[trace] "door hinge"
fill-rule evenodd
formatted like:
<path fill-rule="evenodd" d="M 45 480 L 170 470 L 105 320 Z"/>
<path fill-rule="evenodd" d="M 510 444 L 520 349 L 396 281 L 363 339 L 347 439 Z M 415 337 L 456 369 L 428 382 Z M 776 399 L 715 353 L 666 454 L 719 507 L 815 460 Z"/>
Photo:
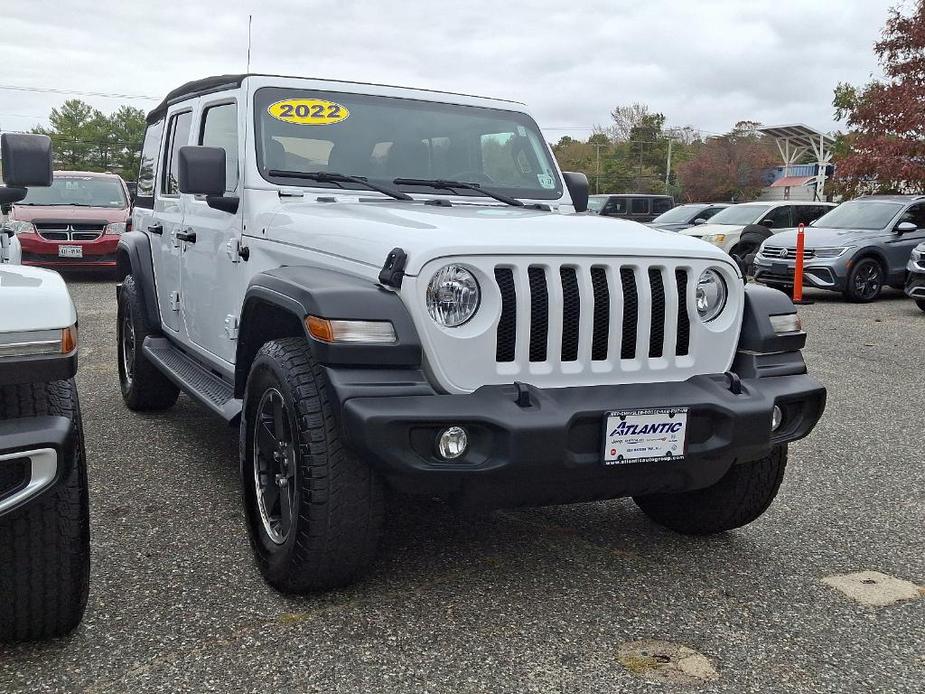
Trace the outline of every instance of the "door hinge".
<path fill-rule="evenodd" d="M 180 294 L 176 291 L 172 291 L 169 295 L 169 305 L 171 311 L 179 311 L 180 307 Z"/>
<path fill-rule="evenodd" d="M 226 316 L 224 324 L 225 333 L 229 340 L 237 340 L 239 331 L 238 326 L 238 318 L 232 314 Z"/>
<path fill-rule="evenodd" d="M 249 248 L 243 244 L 241 239 L 235 238 L 226 242 L 226 252 L 232 263 L 237 263 L 243 260 L 248 260 L 249 256 Z"/>

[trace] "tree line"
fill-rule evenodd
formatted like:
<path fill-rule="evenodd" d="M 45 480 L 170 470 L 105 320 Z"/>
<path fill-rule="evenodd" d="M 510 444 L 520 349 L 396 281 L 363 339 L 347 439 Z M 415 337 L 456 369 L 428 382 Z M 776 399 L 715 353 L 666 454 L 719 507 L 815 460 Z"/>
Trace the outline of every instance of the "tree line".
<path fill-rule="evenodd" d="M 597 126 L 585 142 L 564 136 L 552 148 L 562 168 L 587 174 L 592 192 L 611 193 L 632 192 L 669 193 L 680 201 L 745 201 L 757 198 L 766 183 L 766 171 L 781 162 L 772 139 L 759 133 L 760 122 L 741 121 L 725 134 L 705 138 L 692 128 L 667 128 L 665 114 L 652 112 L 647 105 L 638 103 L 615 107 L 608 126 Z M 885 77 L 859 87 L 840 83 L 834 90 L 835 119 L 847 126 L 846 130 L 833 133 L 835 175 L 827 181 L 825 197 L 849 198 L 864 193 L 925 194 L 925 0 L 916 0 L 908 13 L 897 7 L 891 10 L 880 40 L 873 46 Z M 808 153 L 805 163 L 813 161 Z"/>

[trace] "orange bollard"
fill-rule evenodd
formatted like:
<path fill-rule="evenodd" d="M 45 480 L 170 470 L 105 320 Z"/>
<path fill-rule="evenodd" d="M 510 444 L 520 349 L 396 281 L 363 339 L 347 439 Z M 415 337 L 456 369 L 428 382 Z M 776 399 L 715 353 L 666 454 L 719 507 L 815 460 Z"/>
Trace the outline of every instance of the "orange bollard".
<path fill-rule="evenodd" d="M 802 222 L 798 227 L 794 276 L 793 299 L 793 304 L 808 304 L 812 302 L 803 300 L 803 271 L 805 242 L 804 231 L 805 226 Z"/>

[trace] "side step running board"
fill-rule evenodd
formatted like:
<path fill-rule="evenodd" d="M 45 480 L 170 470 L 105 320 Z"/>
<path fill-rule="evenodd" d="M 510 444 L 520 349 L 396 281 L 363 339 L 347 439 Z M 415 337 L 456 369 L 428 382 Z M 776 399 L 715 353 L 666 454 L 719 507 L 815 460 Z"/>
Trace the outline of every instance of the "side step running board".
<path fill-rule="evenodd" d="M 147 358 L 172 381 L 186 393 L 229 422 L 241 414 L 242 400 L 235 398 L 233 386 L 208 370 L 195 360 L 176 347 L 167 339 L 148 336 L 144 340 L 143 351 Z"/>

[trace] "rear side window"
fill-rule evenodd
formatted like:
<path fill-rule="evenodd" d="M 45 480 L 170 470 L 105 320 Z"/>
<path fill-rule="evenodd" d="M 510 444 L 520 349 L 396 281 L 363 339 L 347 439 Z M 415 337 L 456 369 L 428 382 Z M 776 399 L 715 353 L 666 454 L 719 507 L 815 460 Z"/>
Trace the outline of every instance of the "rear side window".
<path fill-rule="evenodd" d="M 649 214 L 649 199 L 643 198 L 635 198 L 631 200 L 631 209 L 630 207 L 631 214 Z"/>
<path fill-rule="evenodd" d="M 165 163 L 161 185 L 161 194 L 171 196 L 179 195 L 179 189 L 177 176 L 178 164 L 178 154 L 179 148 L 188 144 L 192 120 L 192 113 L 188 111 L 171 116 L 169 124 L 167 144 L 165 148 Z"/>
<path fill-rule="evenodd" d="M 657 198 L 652 201 L 652 214 L 660 214 L 667 211 L 673 207 L 672 201 L 667 198 Z"/>
<path fill-rule="evenodd" d="M 164 126 L 163 118 L 147 126 L 141 152 L 136 188 L 136 206 L 149 208 L 153 206 L 154 193 L 157 170 L 158 153 Z"/>
<path fill-rule="evenodd" d="M 828 208 L 818 205 L 802 205 L 794 207 L 794 211 L 792 225 L 797 227 L 800 224 L 808 225 L 820 217 L 828 211 Z"/>
<path fill-rule="evenodd" d="M 769 211 L 764 217 L 762 223 L 770 222 L 770 224 L 766 224 L 769 228 L 776 229 L 788 228 L 792 226 L 791 219 L 791 206 L 780 206 Z"/>
<path fill-rule="evenodd" d="M 602 213 L 606 215 L 623 215 L 627 214 L 627 200 L 622 198 L 610 198 L 604 208 Z"/>
<path fill-rule="evenodd" d="M 199 144 L 206 146 L 225 149 L 226 161 L 226 192 L 234 192 L 237 188 L 239 172 L 238 165 L 238 147 L 237 108 L 235 102 L 209 107 L 203 113 Z"/>

